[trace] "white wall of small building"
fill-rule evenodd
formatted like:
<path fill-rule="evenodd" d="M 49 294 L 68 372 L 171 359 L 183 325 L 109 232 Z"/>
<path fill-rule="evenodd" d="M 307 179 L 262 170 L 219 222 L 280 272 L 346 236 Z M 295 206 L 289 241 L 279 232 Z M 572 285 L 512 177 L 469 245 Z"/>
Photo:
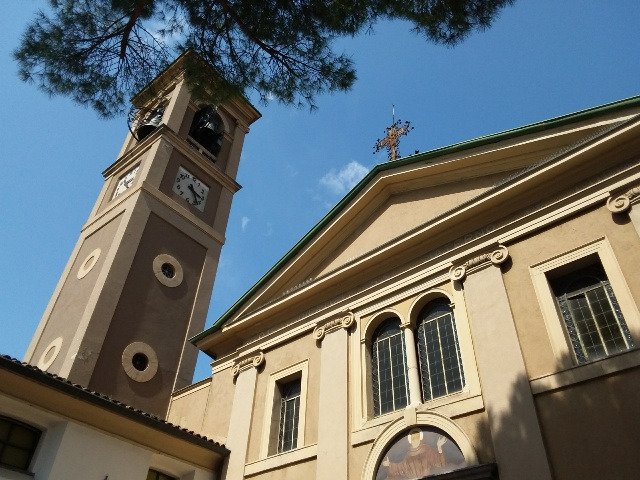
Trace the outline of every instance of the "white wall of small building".
<path fill-rule="evenodd" d="M 0 467 L 0 480 L 94 480 L 145 480 L 149 469 L 152 468 L 182 480 L 217 480 L 214 473 L 152 450 L 119 437 L 101 431 L 51 412 L 40 409 L 23 401 L 0 394 L 0 415 L 25 423 L 41 430 L 42 434 L 30 466 L 29 474 Z"/>

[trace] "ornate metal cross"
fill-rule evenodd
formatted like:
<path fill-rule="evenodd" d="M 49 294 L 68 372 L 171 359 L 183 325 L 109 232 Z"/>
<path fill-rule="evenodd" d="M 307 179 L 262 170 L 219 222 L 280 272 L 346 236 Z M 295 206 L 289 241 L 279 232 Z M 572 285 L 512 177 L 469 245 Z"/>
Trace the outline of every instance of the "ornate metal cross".
<path fill-rule="evenodd" d="M 374 147 L 374 152 L 376 153 L 385 148 L 388 150 L 388 155 L 389 161 L 395 161 L 399 156 L 399 152 L 398 148 L 400 137 L 408 134 L 413 128 L 408 121 L 403 123 L 399 118 L 396 122 L 394 115 L 392 124 L 386 128 L 386 136 L 381 139 L 378 139 Z"/>

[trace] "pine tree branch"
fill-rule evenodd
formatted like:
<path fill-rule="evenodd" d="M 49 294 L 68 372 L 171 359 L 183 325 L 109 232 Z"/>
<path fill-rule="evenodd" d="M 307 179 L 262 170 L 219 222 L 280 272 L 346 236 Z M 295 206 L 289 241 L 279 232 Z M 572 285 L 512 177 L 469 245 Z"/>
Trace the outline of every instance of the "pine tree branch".
<path fill-rule="evenodd" d="M 120 51 L 119 55 L 120 59 L 124 59 L 126 55 L 126 50 L 128 45 L 130 34 L 136 23 L 138 19 L 142 14 L 145 8 L 151 0 L 137 0 L 136 4 L 131 14 L 127 23 L 124 27 L 122 31 L 123 35 L 120 44 Z"/>

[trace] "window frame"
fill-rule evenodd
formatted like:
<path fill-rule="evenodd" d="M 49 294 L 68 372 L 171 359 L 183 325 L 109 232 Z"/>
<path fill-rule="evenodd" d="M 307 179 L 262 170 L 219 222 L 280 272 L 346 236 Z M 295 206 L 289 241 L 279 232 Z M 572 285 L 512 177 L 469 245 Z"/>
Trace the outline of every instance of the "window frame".
<path fill-rule="evenodd" d="M 463 287 L 450 279 L 448 265 L 446 270 L 438 268 L 438 273 L 430 272 L 428 280 L 412 285 L 405 285 L 382 297 L 377 297 L 375 302 L 355 313 L 356 322 L 354 334 L 350 336 L 350 348 L 355 354 L 349 358 L 350 386 L 349 392 L 350 410 L 350 445 L 355 446 L 372 442 L 377 436 L 381 427 L 409 413 L 406 408 L 378 416 L 373 415 L 371 372 L 371 338 L 378 325 L 391 316 L 398 316 L 403 323 L 415 326 L 417 315 L 425 304 L 438 297 L 443 297 L 451 302 L 454 314 L 465 375 L 465 385 L 462 391 L 432 400 L 423 405 L 433 411 L 450 417 L 460 416 L 484 408 L 470 326 Z"/>
<path fill-rule="evenodd" d="M 588 365 L 594 362 L 608 359 L 635 350 L 640 339 L 640 314 L 608 239 L 603 237 L 564 253 L 529 267 L 531 277 L 555 358 L 559 365 L 563 368 Z M 625 351 L 579 363 L 569 337 L 566 331 L 565 321 L 549 280 L 549 275 L 561 268 L 570 268 L 571 264 L 576 264 L 575 269 L 580 269 L 579 263 L 590 256 L 595 256 L 599 261 L 604 271 L 622 313 L 624 319 L 636 346 Z"/>
<path fill-rule="evenodd" d="M 0 415 L 0 419 L 7 421 L 10 425 L 10 429 L 15 426 L 17 426 L 28 430 L 36 434 L 35 446 L 28 452 L 28 459 L 26 467 L 24 469 L 18 466 L 8 464 L 4 463 L 0 463 L 0 468 L 29 473 L 33 461 L 42 439 L 43 434 L 42 430 L 29 424 L 8 416 Z M 3 441 L 0 447 L 0 456 L 8 444 L 8 443 Z M 26 450 L 24 448 L 11 445 L 22 450 Z"/>
<path fill-rule="evenodd" d="M 380 322 L 373 331 L 371 340 L 370 359 L 372 400 L 373 404 L 372 409 L 374 417 L 382 416 L 404 408 L 410 403 L 409 392 L 409 381 L 407 361 L 407 347 L 401 319 L 396 316 L 389 316 Z M 382 392 L 380 386 L 379 374 L 380 370 L 380 360 L 378 357 L 379 353 L 374 356 L 374 350 L 379 352 L 379 344 L 390 338 L 399 335 L 402 352 L 404 380 L 405 400 L 404 405 L 396 406 L 396 398 L 393 377 L 394 364 L 391 359 L 391 352 L 390 355 L 389 364 L 391 371 L 391 393 L 393 408 L 383 412 L 381 407 L 382 399 Z M 378 339 L 375 334 L 386 325 L 397 321 L 398 333 L 382 338 Z M 376 396 L 379 411 L 376 411 Z M 378 388 L 378 392 L 374 392 L 376 384 Z M 376 365 L 374 365 L 374 359 L 376 359 Z M 378 378 L 376 382 L 373 377 Z"/>
<path fill-rule="evenodd" d="M 160 470 L 150 467 L 149 467 L 147 475 L 147 480 L 148 480 L 149 475 L 150 473 L 154 473 L 157 475 L 156 476 L 155 480 L 158 480 L 160 475 L 161 476 L 166 477 L 166 480 L 179 480 L 178 477 L 168 474 Z M 162 480 L 164 479 L 159 479 Z"/>
<path fill-rule="evenodd" d="M 462 350 L 454 310 L 451 303 L 447 297 L 435 297 L 422 306 L 417 315 L 415 324 L 410 328 L 414 328 L 416 354 L 417 356 L 420 382 L 421 402 L 423 404 L 451 395 L 464 391 L 466 385 L 464 364 L 462 356 Z M 432 377 L 430 372 L 431 366 L 427 361 L 427 365 L 423 365 L 420 344 L 422 337 L 420 328 L 428 323 L 435 323 L 438 331 L 437 339 L 438 339 L 440 356 L 442 359 L 442 373 L 445 382 L 444 387 L 446 392 L 435 397 L 432 390 L 430 398 L 426 398 L 425 391 L 426 386 L 424 380 L 425 375 L 423 368 L 429 368 L 429 384 L 431 391 L 433 384 Z M 458 379 L 460 383 L 460 388 L 449 392 L 448 381 L 444 360 L 442 357 L 443 351 L 442 341 L 443 337 L 440 333 L 439 321 L 443 318 L 448 316 L 452 327 L 452 331 L 455 343 L 455 351 L 457 359 Z M 447 304 L 447 310 L 436 311 L 438 303 Z M 422 314 L 431 304 L 433 307 L 427 315 Z M 425 349 L 427 340 L 425 336 Z"/>
<path fill-rule="evenodd" d="M 308 369 L 308 360 L 292 365 L 269 375 L 264 407 L 264 418 L 260 449 L 260 459 L 265 459 L 272 456 L 289 454 L 305 446 L 305 432 L 307 397 Z M 280 421 L 280 405 L 279 384 L 283 384 L 296 379 L 300 378 L 300 398 L 298 414 L 298 427 L 296 445 L 291 449 L 282 452 L 278 450 Z"/>
<path fill-rule="evenodd" d="M 278 439 L 276 449 L 276 453 L 284 453 L 297 448 L 299 417 L 301 394 L 301 377 L 295 377 L 284 382 L 277 382 L 276 385 L 279 390 L 279 396 L 280 410 L 278 430 Z M 293 408 L 293 424 L 291 432 L 292 439 L 295 430 L 295 446 L 293 441 L 289 447 L 287 444 L 287 440 L 284 434 L 288 434 L 287 427 L 287 416 Z M 295 382 L 298 391 L 290 394 L 285 391 L 289 387 Z"/>

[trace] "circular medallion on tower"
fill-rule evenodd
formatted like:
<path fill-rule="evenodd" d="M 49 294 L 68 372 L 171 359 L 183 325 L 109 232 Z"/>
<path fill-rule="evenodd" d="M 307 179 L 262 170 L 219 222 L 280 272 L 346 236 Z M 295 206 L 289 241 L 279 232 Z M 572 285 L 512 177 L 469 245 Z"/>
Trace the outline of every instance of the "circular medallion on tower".
<path fill-rule="evenodd" d="M 97 262 L 101 254 L 101 248 L 97 248 L 90 252 L 89 254 L 82 263 L 79 268 L 77 274 L 77 278 L 80 279 L 84 278 L 91 270 Z"/>
<path fill-rule="evenodd" d="M 124 349 L 122 356 L 122 365 L 127 375 L 136 382 L 146 382 L 152 379 L 158 371 L 158 359 L 156 354 L 152 347 L 143 342 L 133 342 Z"/>
<path fill-rule="evenodd" d="M 63 337 L 60 336 L 53 340 L 51 342 L 45 349 L 38 360 L 37 367 L 42 370 L 45 371 L 51 366 L 57 357 L 60 351 L 61 347 L 63 343 Z"/>
<path fill-rule="evenodd" d="M 153 270 L 156 277 L 162 284 L 168 287 L 177 287 L 182 283 L 183 277 L 183 270 L 180 264 L 173 256 L 166 254 L 160 254 L 153 260 Z"/>

